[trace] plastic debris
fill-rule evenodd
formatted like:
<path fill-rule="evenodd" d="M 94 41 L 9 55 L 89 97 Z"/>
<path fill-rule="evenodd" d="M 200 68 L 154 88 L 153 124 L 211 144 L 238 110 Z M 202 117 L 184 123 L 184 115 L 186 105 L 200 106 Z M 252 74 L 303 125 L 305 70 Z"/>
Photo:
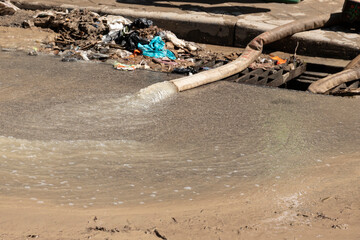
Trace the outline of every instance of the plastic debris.
<path fill-rule="evenodd" d="M 157 36 L 153 38 L 150 43 L 146 45 L 142 45 L 141 43 L 138 43 L 138 48 L 142 51 L 143 55 L 156 58 L 160 58 L 167 57 L 170 59 L 175 60 L 176 58 L 176 56 L 171 51 L 164 48 L 165 46 L 165 42 L 163 41 L 162 40 L 160 36 Z"/>
<path fill-rule="evenodd" d="M 109 15 L 105 17 L 102 17 L 101 19 L 102 21 L 106 21 L 107 26 L 108 24 L 109 30 L 109 34 L 113 33 L 114 32 L 122 30 L 125 26 L 131 24 L 131 21 L 128 19 L 124 17 L 120 16 Z"/>
<path fill-rule="evenodd" d="M 131 21 L 128 19 L 121 16 L 118 16 L 110 15 L 108 16 L 99 18 L 108 26 L 109 30 L 109 32 L 107 35 L 103 36 L 102 41 L 106 43 L 110 43 L 111 41 L 115 40 L 120 36 L 118 35 L 123 35 L 127 32 L 129 31 L 129 27 L 127 26 L 131 24 Z"/>
<path fill-rule="evenodd" d="M 90 61 L 90 59 L 88 57 L 88 53 L 84 51 L 80 51 L 80 55 L 84 61 Z"/>
<path fill-rule="evenodd" d="M 140 50 L 136 49 L 135 49 L 131 55 L 130 54 L 129 58 L 135 58 L 137 56 L 141 55 L 142 52 Z"/>
<path fill-rule="evenodd" d="M 186 68 L 174 68 L 172 72 L 172 73 L 183 74 L 191 75 L 197 72 L 193 69 L 194 68 L 188 67 Z"/>
<path fill-rule="evenodd" d="M 136 19 L 135 19 L 133 23 L 132 22 L 131 27 L 135 27 L 140 29 L 145 28 L 147 28 L 153 25 L 153 21 L 149 20 L 145 18 L 138 18 Z"/>
<path fill-rule="evenodd" d="M 275 57 L 269 57 L 276 62 L 276 66 L 277 65 L 283 64 L 287 62 L 287 60 L 285 60 L 277 56 L 273 56 Z"/>
<path fill-rule="evenodd" d="M 114 63 L 114 68 L 119 70 L 128 71 L 134 71 L 136 69 L 136 65 L 129 65 L 117 62 Z"/>
<path fill-rule="evenodd" d="M 207 67 L 202 67 L 202 70 L 207 71 L 207 70 L 211 70 L 213 68 Z"/>
<path fill-rule="evenodd" d="M 175 47 L 182 48 L 186 47 L 186 44 L 184 40 L 178 39 L 176 35 L 173 33 L 169 31 L 164 31 L 163 34 L 165 39 L 173 43 Z"/>
<path fill-rule="evenodd" d="M 177 37 L 175 34 L 170 31 L 164 31 L 158 35 L 163 36 L 165 37 L 162 37 L 169 41 L 175 46 L 179 48 L 186 48 L 192 51 L 196 51 L 198 48 L 195 43 L 188 42 L 178 38 Z"/>
<path fill-rule="evenodd" d="M 287 60 L 281 58 L 277 56 L 272 56 L 262 55 L 252 63 L 249 66 L 249 68 L 255 70 L 255 69 L 259 69 L 268 70 L 273 68 L 277 65 L 279 65 L 287 63 Z"/>
<path fill-rule="evenodd" d="M 129 34 L 125 35 L 124 35 L 119 38 L 118 38 L 116 42 L 120 44 L 120 45 L 124 47 L 129 51 L 133 52 L 134 50 L 138 48 L 138 44 L 149 44 L 149 40 L 142 38 L 139 36 L 139 32 L 135 31 L 134 31 Z"/>
<path fill-rule="evenodd" d="M 30 56 L 38 56 L 38 48 L 34 47 L 33 48 L 30 52 L 29 50 L 28 55 Z"/>
<path fill-rule="evenodd" d="M 146 63 L 147 62 L 143 60 L 138 64 L 136 66 L 137 69 L 142 69 L 149 70 L 152 68 Z"/>
<path fill-rule="evenodd" d="M 132 55 L 132 52 L 125 50 L 121 49 L 117 49 L 115 52 L 115 55 L 120 58 L 126 58 Z"/>

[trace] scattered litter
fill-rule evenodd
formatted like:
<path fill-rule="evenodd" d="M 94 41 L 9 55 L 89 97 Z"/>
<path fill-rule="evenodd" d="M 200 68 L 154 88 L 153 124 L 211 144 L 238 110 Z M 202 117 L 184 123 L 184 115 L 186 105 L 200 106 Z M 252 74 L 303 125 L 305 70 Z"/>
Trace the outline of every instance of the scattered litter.
<path fill-rule="evenodd" d="M 260 56 L 257 60 L 250 64 L 248 68 L 253 69 L 251 70 L 259 69 L 268 70 L 273 68 L 277 65 L 275 60 L 268 56 Z"/>
<path fill-rule="evenodd" d="M 105 43 L 109 43 L 114 40 L 116 40 L 119 36 L 124 34 L 129 31 L 129 27 L 127 26 L 132 23 L 131 22 L 130 20 L 121 16 L 120 16 L 108 15 L 110 16 L 102 17 L 101 19 L 108 27 L 109 28 L 109 32 L 107 35 L 103 36 L 102 41 Z"/>
<path fill-rule="evenodd" d="M 117 56 L 117 57 L 121 58 L 125 58 L 130 56 L 134 54 L 133 53 L 129 51 L 120 49 L 117 49 L 115 52 L 115 53 Z"/>
<path fill-rule="evenodd" d="M 139 36 L 139 32 L 138 31 L 134 31 L 124 35 L 118 36 L 120 37 L 116 39 L 115 42 L 119 44 L 127 50 L 132 52 L 136 49 L 138 48 L 138 44 L 145 44 L 143 45 L 149 44 L 150 41 L 146 39 Z"/>
<path fill-rule="evenodd" d="M 173 43 L 173 45 L 179 48 L 183 48 L 187 46 L 186 45 L 185 41 L 178 39 L 176 35 L 173 33 L 169 31 L 164 31 L 163 34 L 167 40 Z"/>
<path fill-rule="evenodd" d="M 160 36 L 156 36 L 156 37 L 152 39 L 150 43 L 146 45 L 142 45 L 141 43 L 138 43 L 138 47 L 142 52 L 144 56 L 147 56 L 157 58 L 162 58 L 167 57 L 172 60 L 176 60 L 176 56 L 171 51 L 164 48 L 165 46 L 165 42 L 163 42 Z"/>
<path fill-rule="evenodd" d="M 151 69 L 149 65 L 147 65 L 145 61 L 141 61 L 140 63 L 136 65 L 137 70 L 138 69 L 142 69 L 149 70 Z"/>
<path fill-rule="evenodd" d="M 136 67 L 135 65 L 130 65 L 124 64 L 117 62 L 114 63 L 114 68 L 119 70 L 128 71 L 133 71 L 137 68 Z"/>
<path fill-rule="evenodd" d="M 276 65 L 279 65 L 284 64 L 288 61 L 286 60 L 285 60 L 277 56 L 272 57 L 272 55 L 270 58 L 275 61 Z"/>
<path fill-rule="evenodd" d="M 31 51 L 29 51 L 28 55 L 33 56 L 38 56 L 38 48 L 34 47 Z"/>
<path fill-rule="evenodd" d="M 132 52 L 134 53 L 129 56 L 130 57 L 135 57 L 139 55 L 141 55 L 142 52 L 140 50 L 136 49 Z"/>
<path fill-rule="evenodd" d="M 190 75 L 196 72 L 195 71 L 193 68 L 189 67 L 186 68 L 177 68 L 173 69 L 172 73 L 183 74 Z"/>
<path fill-rule="evenodd" d="M 84 51 L 80 51 L 80 55 L 84 61 L 90 61 L 90 59 L 88 57 L 88 53 Z"/>
<path fill-rule="evenodd" d="M 125 26 L 131 24 L 131 21 L 128 19 L 121 16 L 108 15 L 107 17 L 104 17 L 100 19 L 103 21 L 105 20 L 107 25 L 108 25 L 109 29 L 109 34 L 111 34 L 117 31 L 119 31 L 123 30 Z"/>
<path fill-rule="evenodd" d="M 148 28 L 153 25 L 153 21 L 149 20 L 145 18 L 138 18 L 136 19 L 135 19 L 133 23 L 132 22 L 131 27 L 134 27 L 142 29 L 143 28 Z"/>
<path fill-rule="evenodd" d="M 185 41 L 178 38 L 177 37 L 175 34 L 169 31 L 162 32 L 162 33 L 166 39 L 172 43 L 175 46 L 179 48 L 186 48 L 191 51 L 196 51 L 199 47 L 194 43 Z"/>

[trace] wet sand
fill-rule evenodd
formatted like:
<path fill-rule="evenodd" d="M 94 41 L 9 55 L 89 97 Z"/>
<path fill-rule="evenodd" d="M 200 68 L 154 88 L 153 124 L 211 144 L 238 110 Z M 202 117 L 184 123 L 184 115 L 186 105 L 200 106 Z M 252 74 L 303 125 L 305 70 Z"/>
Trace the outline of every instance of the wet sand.
<path fill-rule="evenodd" d="M 360 155 L 358 148 L 360 141 L 359 100 L 315 95 L 299 92 L 220 82 L 178 94 L 156 104 L 133 97 L 139 90 L 154 83 L 174 78 L 174 76 L 142 71 L 125 73 L 113 70 L 110 65 L 89 63 L 63 63 L 53 56 L 30 57 L 22 53 L 8 53 L 0 52 L 1 79 L 0 84 L 0 213 L 3 217 L 0 224 L 0 239 L 24 239 L 28 238 L 51 239 L 293 239 L 356 239 L 360 238 L 359 167 Z"/>

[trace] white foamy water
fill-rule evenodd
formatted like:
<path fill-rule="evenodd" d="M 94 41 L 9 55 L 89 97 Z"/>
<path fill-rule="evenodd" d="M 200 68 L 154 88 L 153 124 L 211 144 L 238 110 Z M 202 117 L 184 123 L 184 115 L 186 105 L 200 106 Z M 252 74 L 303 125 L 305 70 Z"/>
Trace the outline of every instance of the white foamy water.
<path fill-rule="evenodd" d="M 177 87 L 172 83 L 171 82 L 165 81 L 166 82 L 162 82 L 151 85 L 145 88 L 141 89 L 137 95 L 138 98 L 147 101 L 145 102 L 155 103 L 159 102 L 172 96 L 176 94 L 178 91 Z"/>
<path fill-rule="evenodd" d="M 108 100 L 106 101 L 100 102 L 98 107 L 103 111 L 106 111 L 106 108 L 109 112 L 118 111 L 127 113 L 140 112 L 150 108 L 155 104 L 165 100 L 175 95 L 178 91 L 175 85 L 171 82 L 165 81 L 166 82 L 161 82 L 153 84 L 147 87 L 142 89 L 137 93 L 129 95 L 124 96 L 117 99 Z"/>
<path fill-rule="evenodd" d="M 55 105 L 47 109 L 40 115 L 34 116 L 34 121 L 28 124 L 34 126 L 33 122 L 43 121 L 42 126 L 52 128 L 55 126 L 58 128 L 75 128 L 81 123 L 81 125 L 112 127 L 116 126 L 129 129 L 133 129 L 140 125 L 143 125 L 149 122 L 149 117 L 146 115 L 160 109 L 165 101 L 176 95 L 177 89 L 173 83 L 166 81 L 148 86 L 133 94 L 121 95 L 111 97 L 107 97 L 104 99 L 93 101 L 75 102 L 64 103 Z M 27 126 L 27 122 L 23 121 L 23 126 Z"/>
<path fill-rule="evenodd" d="M 110 100 L 104 100 L 94 104 L 81 106 L 83 107 L 80 112 L 84 115 L 88 115 L 97 114 L 98 111 L 100 111 L 104 114 L 113 114 L 114 112 L 125 113 L 135 113 L 142 112 L 150 108 L 155 104 L 167 99 L 173 96 L 178 92 L 176 86 L 170 82 L 166 81 L 164 82 L 156 83 L 140 90 L 140 91 L 134 94 L 130 94 L 119 98 L 115 98 Z"/>

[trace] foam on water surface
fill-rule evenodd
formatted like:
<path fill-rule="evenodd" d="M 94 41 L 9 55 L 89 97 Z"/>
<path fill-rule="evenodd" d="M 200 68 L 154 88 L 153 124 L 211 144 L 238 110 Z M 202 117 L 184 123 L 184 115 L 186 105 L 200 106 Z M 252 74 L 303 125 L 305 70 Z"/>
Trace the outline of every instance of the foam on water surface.
<path fill-rule="evenodd" d="M 113 114 L 114 112 L 123 113 L 121 114 L 133 113 L 137 114 L 149 109 L 156 104 L 161 102 L 173 96 L 178 92 L 176 86 L 170 82 L 167 81 L 163 82 L 159 82 L 142 89 L 136 93 L 123 96 L 119 98 L 115 98 L 101 101 L 96 103 L 92 103 L 87 105 L 80 106 L 81 110 L 80 113 L 84 115 L 91 115 L 96 114 L 100 111 L 104 116 Z"/>
<path fill-rule="evenodd" d="M 168 98 L 174 95 L 178 92 L 177 88 L 173 83 L 166 81 L 162 82 L 151 85 L 148 87 L 141 89 L 137 95 L 139 99 L 147 100 L 145 101 L 147 102 L 156 103 Z"/>

